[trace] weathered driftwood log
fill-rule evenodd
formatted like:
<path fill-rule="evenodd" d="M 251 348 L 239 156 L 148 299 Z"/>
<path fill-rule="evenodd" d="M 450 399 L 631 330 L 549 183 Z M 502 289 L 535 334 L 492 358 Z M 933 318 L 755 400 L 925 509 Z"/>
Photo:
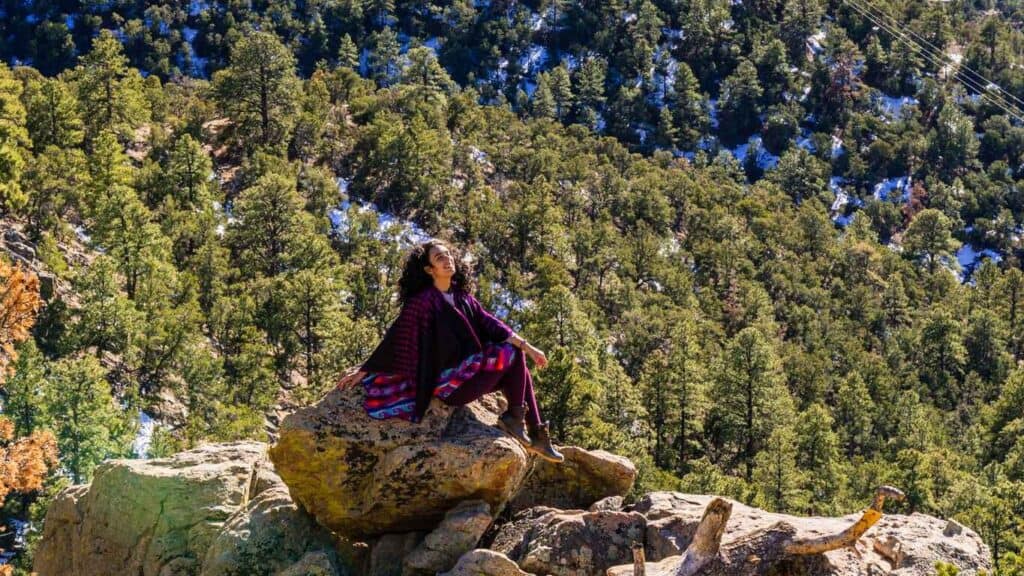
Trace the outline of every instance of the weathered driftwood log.
<path fill-rule="evenodd" d="M 855 523 L 839 533 L 813 538 L 798 538 L 795 527 L 786 522 L 779 522 L 723 545 L 721 541 L 732 510 L 732 504 L 718 497 L 709 503 L 691 542 L 683 554 L 647 566 L 647 575 L 652 576 L 760 576 L 805 572 L 817 562 L 823 562 L 822 553 L 854 545 L 863 534 L 882 517 L 882 509 L 886 498 L 902 500 L 904 496 L 898 489 L 883 485 L 877 491 L 872 503 Z M 619 574 L 618 566 L 609 570 L 609 574 Z"/>
<path fill-rule="evenodd" d="M 885 498 L 900 500 L 905 496 L 900 490 L 889 486 L 881 486 L 877 491 L 872 503 L 855 523 L 840 533 L 816 538 L 797 538 L 795 528 L 788 523 L 779 522 L 721 547 L 721 539 L 732 506 L 727 502 L 718 498 L 710 503 L 691 543 L 683 555 L 683 560 L 675 574 L 679 576 L 716 576 L 720 575 L 741 576 L 757 576 L 786 571 L 783 566 L 801 556 L 815 555 L 855 544 L 864 532 L 881 518 Z"/>

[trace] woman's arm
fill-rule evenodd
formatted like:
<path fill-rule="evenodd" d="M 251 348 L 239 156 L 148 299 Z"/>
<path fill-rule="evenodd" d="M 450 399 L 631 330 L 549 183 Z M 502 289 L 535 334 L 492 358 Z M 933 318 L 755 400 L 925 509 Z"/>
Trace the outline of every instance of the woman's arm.
<path fill-rule="evenodd" d="M 530 344 L 499 319 L 488 313 L 472 295 L 467 294 L 468 300 L 482 331 L 492 342 L 507 342 L 520 349 L 523 353 L 532 358 L 539 367 L 544 367 L 547 363 L 546 354 Z"/>
<path fill-rule="evenodd" d="M 507 342 L 515 335 L 514 331 L 506 324 L 485 310 L 481 304 L 470 294 L 466 293 L 467 300 L 477 320 L 479 328 L 487 339 L 493 342 Z"/>

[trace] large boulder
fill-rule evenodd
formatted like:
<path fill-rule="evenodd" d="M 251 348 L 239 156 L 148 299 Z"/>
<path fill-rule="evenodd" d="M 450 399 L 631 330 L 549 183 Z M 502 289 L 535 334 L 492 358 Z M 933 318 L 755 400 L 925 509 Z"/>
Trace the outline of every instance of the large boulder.
<path fill-rule="evenodd" d="M 468 552 L 461 557 L 451 571 L 441 574 L 441 576 L 533 576 L 519 569 L 517 564 L 503 554 L 488 549 L 476 549 Z"/>
<path fill-rule="evenodd" d="M 602 510 L 593 512 L 577 510 L 567 511 L 543 507 L 536 507 L 522 512 L 500 528 L 490 548 L 507 556 L 527 572 L 560 576 L 581 576 L 602 574 L 611 567 L 631 560 L 633 543 L 643 543 L 647 520 L 640 513 Z"/>
<path fill-rule="evenodd" d="M 267 445 L 257 442 L 239 442 L 203 446 L 167 458 L 144 460 L 111 460 L 97 467 L 91 485 L 75 485 L 61 492 L 48 510 L 43 527 L 43 537 L 36 552 L 34 570 L 41 576 L 148 576 L 245 575 L 274 574 L 275 568 L 285 570 L 311 553 L 322 552 L 334 570 L 323 574 L 333 576 L 347 573 L 337 557 L 330 533 L 317 526 L 288 499 L 287 490 L 274 473 L 266 455 Z M 258 568 L 250 569 L 245 558 L 252 555 Z"/>
<path fill-rule="evenodd" d="M 316 573 L 325 576 L 340 576 L 337 567 L 340 563 L 335 552 L 335 543 L 329 532 L 321 527 L 307 514 L 300 510 L 290 497 L 287 488 L 273 473 L 265 473 L 267 487 L 261 491 L 244 507 L 236 511 L 227 521 L 206 553 L 200 576 L 236 576 L 279 573 L 290 569 L 294 572 L 297 566 L 320 566 Z"/>
<path fill-rule="evenodd" d="M 403 560 L 403 575 L 408 576 L 431 576 L 454 565 L 462 555 L 474 549 L 492 522 L 489 505 L 481 501 L 465 501 L 449 511 L 438 527 L 426 536 L 424 540 Z"/>
<path fill-rule="evenodd" d="M 320 524 L 348 537 L 368 537 L 384 533 L 431 530 L 441 521 L 446 512 L 464 500 L 483 500 L 495 511 L 501 510 L 522 483 L 529 469 L 530 458 L 517 442 L 493 427 L 501 410 L 493 394 L 466 407 L 450 408 L 436 399 L 420 424 L 397 419 L 373 420 L 363 410 L 361 392 L 333 390 L 317 404 L 299 409 L 286 417 L 280 426 L 278 442 L 269 450 L 276 469 L 290 489 L 292 497 L 314 516 Z"/>
<path fill-rule="evenodd" d="M 589 451 L 573 446 L 559 447 L 565 458 L 564 462 L 556 464 L 538 458 L 526 481 L 509 505 L 512 510 L 517 511 L 540 505 L 565 509 L 586 509 L 603 498 L 624 496 L 632 489 L 637 473 L 635 466 L 629 459 L 600 450 Z"/>

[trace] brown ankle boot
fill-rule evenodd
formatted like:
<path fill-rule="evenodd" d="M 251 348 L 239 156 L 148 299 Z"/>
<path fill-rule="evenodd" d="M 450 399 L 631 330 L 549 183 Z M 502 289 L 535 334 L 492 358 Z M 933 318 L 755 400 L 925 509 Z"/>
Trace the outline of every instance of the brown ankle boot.
<path fill-rule="evenodd" d="M 511 407 L 499 417 L 497 427 L 510 435 L 522 444 L 524 447 L 529 448 L 532 439 L 527 435 L 525 427 L 525 416 L 527 411 L 525 406 Z"/>
<path fill-rule="evenodd" d="M 532 441 L 529 447 L 530 451 L 551 462 L 559 463 L 564 461 L 564 456 L 554 448 L 551 442 L 549 432 L 549 422 L 545 422 L 538 425 L 530 424 L 529 431 Z"/>

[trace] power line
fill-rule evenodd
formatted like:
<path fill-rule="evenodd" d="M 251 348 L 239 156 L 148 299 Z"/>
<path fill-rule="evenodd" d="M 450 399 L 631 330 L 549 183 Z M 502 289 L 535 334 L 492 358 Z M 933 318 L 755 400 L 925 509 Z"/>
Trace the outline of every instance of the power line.
<path fill-rule="evenodd" d="M 1010 116 L 1024 123 L 1024 111 L 1007 100 L 997 93 L 993 95 L 991 88 L 993 87 L 1000 91 L 1005 92 L 1001 87 L 972 70 L 970 71 L 987 83 L 984 85 L 960 72 L 958 66 L 958 71 L 953 76 L 969 89 L 974 91 L 998 108 Z M 919 52 L 930 62 L 941 68 L 947 64 L 947 58 L 944 54 L 939 56 L 931 52 L 888 23 L 880 21 L 876 15 L 855 0 L 845 0 L 848 5 L 877 26 L 883 29 L 895 38 Z"/>
<path fill-rule="evenodd" d="M 1001 93 L 1013 100 L 1016 108 L 1024 106 L 1024 101 L 1014 95 L 997 84 L 989 80 L 978 72 L 966 65 L 958 63 L 957 68 L 966 71 L 974 76 L 976 81 L 984 82 L 986 87 L 990 86 L 994 87 Z M 937 47 L 928 40 L 917 33 L 908 25 L 905 29 L 907 33 L 931 49 L 934 54 L 943 59 L 943 63 L 945 63 L 947 56 L 941 48 Z M 900 22 L 888 12 L 884 7 L 880 7 L 871 0 L 859 0 L 861 5 L 866 5 L 895 25 L 902 26 Z"/>
<path fill-rule="evenodd" d="M 978 93 L 982 97 L 990 101 L 993 105 L 1012 117 L 1024 123 L 1024 111 L 1003 98 L 999 94 L 991 92 L 991 87 L 999 88 L 997 84 L 986 79 L 979 74 L 974 73 L 988 83 L 983 84 L 957 71 L 953 76 L 968 88 Z M 920 53 L 931 63 L 941 68 L 947 63 L 945 55 L 938 56 L 916 43 L 905 34 L 891 25 L 878 20 L 876 16 L 857 2 L 857 0 L 847 0 L 847 3 L 877 26 L 890 33 L 895 39 L 903 42 Z"/>

